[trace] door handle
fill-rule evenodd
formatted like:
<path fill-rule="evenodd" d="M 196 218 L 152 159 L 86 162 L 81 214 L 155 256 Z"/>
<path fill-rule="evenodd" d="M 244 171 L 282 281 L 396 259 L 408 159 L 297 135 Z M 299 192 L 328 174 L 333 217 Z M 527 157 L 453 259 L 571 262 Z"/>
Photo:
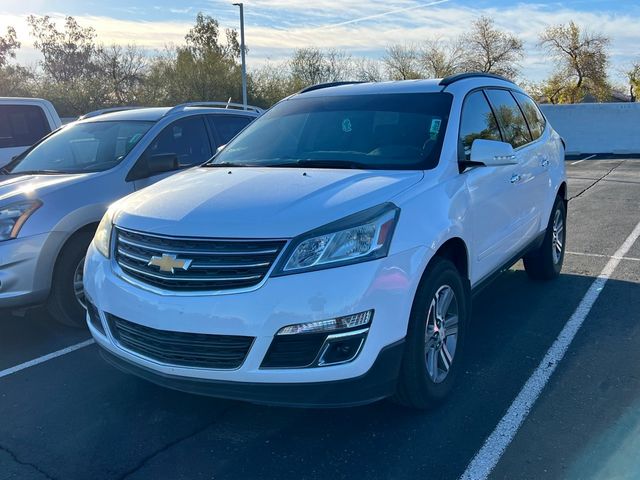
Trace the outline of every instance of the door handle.
<path fill-rule="evenodd" d="M 545 168 L 549 166 L 550 162 L 548 158 L 543 158 L 541 162 L 541 167 Z"/>
<path fill-rule="evenodd" d="M 513 184 L 517 183 L 521 180 L 521 176 L 518 174 L 514 173 L 509 181 Z"/>

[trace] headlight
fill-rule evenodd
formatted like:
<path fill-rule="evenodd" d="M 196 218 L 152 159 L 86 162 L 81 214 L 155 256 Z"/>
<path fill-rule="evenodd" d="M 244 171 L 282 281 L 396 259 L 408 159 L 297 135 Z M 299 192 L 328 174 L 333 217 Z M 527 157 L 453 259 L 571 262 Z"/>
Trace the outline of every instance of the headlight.
<path fill-rule="evenodd" d="M 14 203 L 0 209 L 0 241 L 2 241 L 16 238 L 22 227 L 26 221 L 42 204 L 42 202 L 38 200 L 26 200 L 20 202 Z"/>
<path fill-rule="evenodd" d="M 98 225 L 93 241 L 95 247 L 101 254 L 107 258 L 110 258 L 110 243 L 113 224 L 113 220 L 114 212 L 113 208 L 109 208 Z"/>
<path fill-rule="evenodd" d="M 399 208 L 389 202 L 345 218 L 308 233 L 294 240 L 283 257 L 282 261 L 274 276 L 296 273 L 339 266 L 371 260 L 383 257 L 387 255 L 399 213 Z"/>

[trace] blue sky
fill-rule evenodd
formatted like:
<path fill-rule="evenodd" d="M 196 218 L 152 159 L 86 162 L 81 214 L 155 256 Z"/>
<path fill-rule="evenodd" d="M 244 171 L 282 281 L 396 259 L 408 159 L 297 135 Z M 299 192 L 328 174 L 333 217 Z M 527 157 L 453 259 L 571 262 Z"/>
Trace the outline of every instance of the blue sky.
<path fill-rule="evenodd" d="M 528 55 L 521 65 L 523 79 L 539 80 L 549 73 L 550 66 L 542 51 L 536 48 L 537 34 L 548 25 L 573 20 L 591 30 L 604 32 L 612 38 L 612 63 L 610 71 L 612 78 L 619 81 L 621 68 L 633 60 L 640 60 L 640 2 L 636 0 L 572 0 L 560 2 L 516 2 L 504 0 L 375 0 L 361 1 L 339 0 L 245 0 L 245 8 L 250 67 L 284 58 L 297 46 L 312 46 L 341 49 L 357 55 L 379 58 L 389 43 L 418 43 L 426 39 L 449 39 L 465 32 L 472 20 L 480 15 L 491 16 L 501 28 L 511 31 L 524 39 Z M 162 49 L 164 45 L 181 42 L 192 23 L 197 12 L 202 11 L 215 17 L 226 27 L 237 27 L 238 12 L 231 1 L 209 0 L 182 1 L 170 0 L 146 0 L 134 2 L 130 0 L 55 0 L 0 0 L 0 32 L 8 25 L 14 25 L 24 45 L 18 60 L 33 64 L 39 59 L 31 44 L 24 18 L 30 14 L 51 15 L 55 18 L 71 15 L 76 16 L 81 24 L 94 26 L 102 43 L 134 43 L 148 50 Z"/>

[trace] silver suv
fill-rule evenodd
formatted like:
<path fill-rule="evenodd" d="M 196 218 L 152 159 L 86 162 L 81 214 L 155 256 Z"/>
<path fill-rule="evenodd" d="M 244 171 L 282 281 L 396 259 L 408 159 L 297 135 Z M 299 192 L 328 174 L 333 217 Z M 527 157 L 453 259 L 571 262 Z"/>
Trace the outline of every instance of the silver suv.
<path fill-rule="evenodd" d="M 14 308 L 45 302 L 54 318 L 64 324 L 75 326 L 84 325 L 84 296 L 82 275 L 85 254 L 100 220 L 111 203 L 126 195 L 139 190 L 178 171 L 202 164 L 262 112 L 256 106 L 243 109 L 241 105 L 213 102 L 184 104 L 171 108 L 143 108 L 114 111 L 103 110 L 87 114 L 78 121 L 58 129 L 17 157 L 0 174 L 0 308 Z"/>

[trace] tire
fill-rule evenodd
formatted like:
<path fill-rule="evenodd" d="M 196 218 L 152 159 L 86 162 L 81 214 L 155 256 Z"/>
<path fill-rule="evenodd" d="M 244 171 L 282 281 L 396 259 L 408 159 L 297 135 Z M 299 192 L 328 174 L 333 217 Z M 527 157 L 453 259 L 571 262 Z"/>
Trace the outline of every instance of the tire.
<path fill-rule="evenodd" d="M 566 204 L 562 198 L 557 197 L 550 217 L 543 242 L 539 248 L 526 254 L 523 259 L 526 272 L 531 279 L 540 281 L 551 280 L 557 278 L 561 271 L 564 258 L 566 243 Z"/>
<path fill-rule="evenodd" d="M 47 305 L 48 311 L 56 321 L 64 325 L 79 328 L 86 328 L 85 309 L 81 302 L 84 301 L 83 295 L 76 295 L 75 285 L 77 269 L 83 266 L 87 250 L 93 237 L 92 232 L 81 232 L 72 237 L 65 245 L 58 258 L 54 271 L 51 290 Z"/>
<path fill-rule="evenodd" d="M 464 338 L 469 318 L 469 293 L 460 274 L 452 262 L 443 258 L 435 257 L 417 292 L 410 317 L 404 354 L 396 394 L 391 398 L 394 402 L 410 408 L 425 409 L 435 407 L 447 397 L 451 390 L 461 367 L 461 357 L 464 350 Z M 436 320 L 434 314 L 438 300 L 444 308 L 449 298 L 449 306 L 444 316 L 445 322 L 441 321 L 442 316 L 441 311 Z M 446 371 L 445 351 L 449 353 L 451 361 Z M 450 330 L 442 330 L 442 323 Z M 437 320 L 439 324 L 440 330 L 434 325 Z M 454 316 L 457 316 L 457 324 L 454 324 Z M 431 333 L 427 341 L 427 332 Z"/>

